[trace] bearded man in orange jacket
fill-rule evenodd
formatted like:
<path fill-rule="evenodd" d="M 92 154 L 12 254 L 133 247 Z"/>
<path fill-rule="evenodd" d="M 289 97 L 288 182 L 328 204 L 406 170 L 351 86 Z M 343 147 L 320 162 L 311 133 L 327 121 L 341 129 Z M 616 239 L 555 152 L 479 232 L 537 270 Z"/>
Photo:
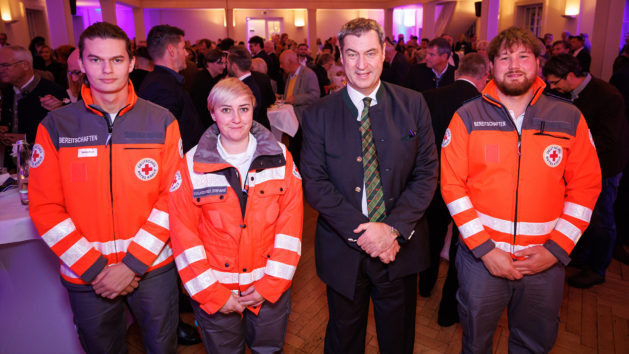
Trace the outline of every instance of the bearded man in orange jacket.
<path fill-rule="evenodd" d="M 487 84 L 480 97 L 468 102 L 456 112 L 442 141 L 442 168 L 441 185 L 443 197 L 462 237 L 456 261 L 460 286 L 457 296 L 463 333 L 462 351 L 466 353 L 491 352 L 492 337 L 504 308 L 508 306 L 510 336 L 509 352 L 549 352 L 556 340 L 564 278 L 564 267 L 570 260 L 570 253 L 588 224 L 601 187 L 601 176 L 598 159 L 585 119 L 575 106 L 544 94 L 545 83 L 537 76 L 541 44 L 532 33 L 513 27 L 502 32 L 489 44 L 488 55 L 493 64 L 494 79 Z"/>

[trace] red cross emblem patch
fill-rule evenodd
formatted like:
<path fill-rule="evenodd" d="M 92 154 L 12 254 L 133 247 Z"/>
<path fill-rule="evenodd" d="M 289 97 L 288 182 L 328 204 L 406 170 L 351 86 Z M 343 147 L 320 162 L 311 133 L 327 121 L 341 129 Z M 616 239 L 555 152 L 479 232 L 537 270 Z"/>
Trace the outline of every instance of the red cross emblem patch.
<path fill-rule="evenodd" d="M 182 180 L 181 174 L 179 170 L 177 170 L 174 176 L 174 179 L 169 190 L 171 192 L 173 192 L 177 190 L 181 186 Z"/>
<path fill-rule="evenodd" d="M 153 179 L 157 175 L 158 171 L 158 166 L 157 162 L 153 159 L 149 158 L 144 158 L 137 163 L 135 167 L 135 173 L 138 178 L 143 181 L 147 181 Z"/>
<path fill-rule="evenodd" d="M 442 148 L 444 148 L 449 145 L 449 144 L 451 141 L 451 133 L 449 128 L 447 128 L 444 135 L 441 145 Z"/>
<path fill-rule="evenodd" d="M 35 168 L 36 168 L 41 165 L 41 164 L 44 160 L 45 154 L 43 149 L 41 145 L 36 143 L 33 147 L 30 163 L 30 167 Z"/>
<path fill-rule="evenodd" d="M 544 161 L 548 166 L 552 167 L 556 167 L 561 163 L 563 155 L 563 150 L 561 146 L 557 145 L 550 145 L 544 150 L 543 157 Z"/>

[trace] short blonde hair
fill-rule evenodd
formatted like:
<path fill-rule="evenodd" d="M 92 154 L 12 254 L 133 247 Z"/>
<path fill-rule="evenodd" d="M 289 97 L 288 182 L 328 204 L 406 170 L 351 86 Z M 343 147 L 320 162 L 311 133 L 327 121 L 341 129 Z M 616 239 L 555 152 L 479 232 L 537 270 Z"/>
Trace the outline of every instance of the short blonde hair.
<path fill-rule="evenodd" d="M 255 107 L 256 101 L 254 96 L 251 90 L 248 86 L 238 79 L 233 77 L 229 77 L 221 80 L 216 84 L 214 86 L 210 92 L 207 102 L 209 111 L 212 112 L 213 108 L 234 100 L 238 97 L 246 96 L 250 98 L 252 103 L 252 107 Z"/>

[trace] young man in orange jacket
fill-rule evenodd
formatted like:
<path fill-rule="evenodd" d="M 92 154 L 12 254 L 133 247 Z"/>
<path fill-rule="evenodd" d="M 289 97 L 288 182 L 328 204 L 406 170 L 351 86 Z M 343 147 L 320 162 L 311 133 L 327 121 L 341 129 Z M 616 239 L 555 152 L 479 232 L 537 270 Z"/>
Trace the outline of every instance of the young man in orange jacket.
<path fill-rule="evenodd" d="M 488 55 L 493 64 L 494 79 L 487 84 L 480 97 L 467 103 L 456 112 L 442 141 L 442 195 L 460 231 L 461 240 L 456 260 L 460 285 L 458 295 L 460 320 L 463 328 L 463 353 L 491 351 L 492 337 L 504 308 L 508 306 L 510 336 L 509 352 L 549 352 L 556 340 L 564 278 L 564 267 L 570 260 L 569 254 L 588 224 L 601 187 L 601 175 L 597 155 L 585 120 L 579 110 L 569 103 L 543 94 L 545 83 L 537 76 L 541 44 L 532 33 L 513 27 L 502 32 L 489 44 Z"/>
<path fill-rule="evenodd" d="M 129 306 L 140 326 L 147 353 L 172 353 L 176 351 L 176 336 L 178 296 L 176 275 L 170 243 L 168 204 L 168 190 L 176 167 L 182 157 L 181 142 L 177 121 L 167 110 L 137 97 L 128 77 L 134 66 L 129 39 L 119 27 L 101 22 L 88 27 L 81 35 L 79 43 L 81 71 L 86 75 L 90 86 L 83 85 L 81 95 L 84 100 L 50 112 L 39 126 L 31 162 L 29 194 L 31 218 L 43 239 L 60 258 L 62 281 L 67 289 L 81 343 L 87 352 L 126 353 L 126 336 L 125 303 Z"/>

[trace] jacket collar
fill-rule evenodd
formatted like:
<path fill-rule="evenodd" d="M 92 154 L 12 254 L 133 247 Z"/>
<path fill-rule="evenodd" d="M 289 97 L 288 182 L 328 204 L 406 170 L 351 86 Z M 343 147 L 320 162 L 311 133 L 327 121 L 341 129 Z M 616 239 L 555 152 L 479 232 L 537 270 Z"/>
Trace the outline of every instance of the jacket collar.
<path fill-rule="evenodd" d="M 353 116 L 358 116 L 358 109 L 351 99 L 349 95 L 347 85 L 341 91 L 343 98 L 348 109 L 349 109 Z M 378 89 L 376 93 L 376 101 L 379 104 L 373 107 L 381 107 L 384 102 L 384 90 L 385 82 L 381 80 Z"/>
<path fill-rule="evenodd" d="M 94 103 L 92 95 L 91 90 L 88 86 L 84 84 L 81 89 L 81 96 L 85 105 L 87 109 L 99 115 L 105 115 L 106 113 L 103 109 Z M 128 86 L 128 95 L 126 105 L 118 112 L 118 116 L 124 115 L 126 113 L 131 110 L 137 101 L 138 97 L 135 92 L 132 82 L 129 79 Z"/>
<path fill-rule="evenodd" d="M 486 86 L 482 91 L 482 95 L 483 99 L 489 102 L 494 105 L 498 106 L 502 106 L 498 98 L 498 89 L 496 84 L 493 78 Z M 538 76 L 532 86 L 535 93 L 529 105 L 535 105 L 540 96 L 541 97 L 546 86 L 545 82 Z"/>
<path fill-rule="evenodd" d="M 253 121 L 251 133 L 255 138 L 257 142 L 256 150 L 252 159 L 252 167 L 259 169 L 282 166 L 286 164 L 282 148 L 270 131 L 256 121 Z M 202 136 L 197 146 L 193 159 L 194 172 L 201 173 L 215 172 L 232 166 L 221 157 L 217 149 L 218 138 L 219 134 L 218 126 L 214 123 Z M 260 157 L 271 157 L 271 159 L 257 159 Z"/>

